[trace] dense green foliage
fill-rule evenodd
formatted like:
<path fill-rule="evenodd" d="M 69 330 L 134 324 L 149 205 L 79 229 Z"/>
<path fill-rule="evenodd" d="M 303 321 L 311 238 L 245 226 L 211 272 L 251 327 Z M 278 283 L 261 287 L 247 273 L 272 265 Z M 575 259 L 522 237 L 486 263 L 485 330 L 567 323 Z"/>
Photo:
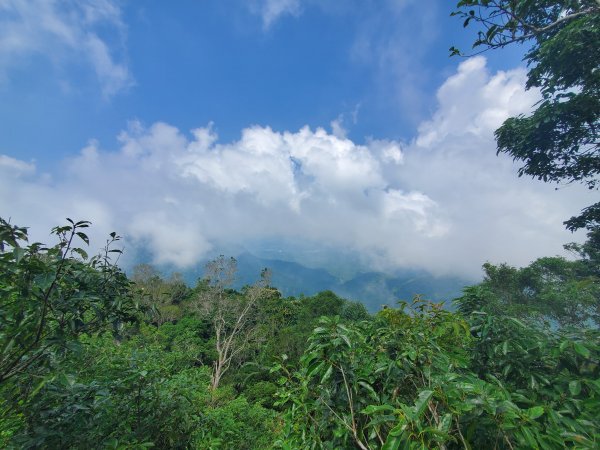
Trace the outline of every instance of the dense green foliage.
<path fill-rule="evenodd" d="M 498 150 L 523 163 L 518 175 L 528 175 L 544 181 L 562 183 L 582 183 L 591 189 L 597 189 L 600 166 L 600 3 L 596 0 L 461 0 L 453 14 L 464 19 L 464 26 L 474 23 L 480 28 L 473 48 L 486 50 L 504 47 L 514 43 L 524 43 L 529 47 L 524 59 L 529 67 L 527 88 L 538 88 L 543 96 L 532 115 L 508 118 L 496 132 Z M 595 203 L 565 223 L 568 229 L 591 228 L 600 224 L 600 203 Z M 459 50 L 453 47 L 451 53 L 460 54 Z"/>
<path fill-rule="evenodd" d="M 537 326 L 563 327 L 572 326 L 600 326 L 600 287 L 596 276 L 588 271 L 585 260 L 569 261 L 559 257 L 545 257 L 537 260 L 525 268 L 516 268 L 503 264 L 496 266 L 489 264 L 483 265 L 486 275 L 483 283 L 465 289 L 459 309 L 463 311 L 485 310 L 495 315 L 504 314 L 533 323 Z"/>
<path fill-rule="evenodd" d="M 58 237 L 58 244 L 48 248 L 37 242 L 24 247 L 19 244 L 27 239 L 26 229 L 12 226 L 0 218 L 0 250 L 8 249 L 0 254 L 0 284 L 2 295 L 0 346 L 0 384 L 32 368 L 48 362 L 47 358 L 55 350 L 65 347 L 73 338 L 82 333 L 90 333 L 111 322 L 116 331 L 124 321 L 131 319 L 132 309 L 129 293 L 129 283 L 126 277 L 110 260 L 109 253 L 117 251 L 109 248 L 118 238 L 113 232 L 103 254 L 90 259 L 82 248 L 73 246 L 76 238 L 87 242 L 89 238 L 80 230 L 88 226 L 88 222 L 75 223 L 69 219 L 69 225 L 55 228 L 51 232 Z"/>
<path fill-rule="evenodd" d="M 282 404 L 288 405 L 282 442 L 283 448 L 425 448 L 559 448 L 574 446 L 581 448 L 597 448 L 599 438 L 600 386 L 598 367 L 600 336 L 596 331 L 570 334 L 543 332 L 510 317 L 496 317 L 478 310 L 466 316 L 450 313 L 418 299 L 411 308 L 385 309 L 372 321 L 347 326 L 325 317 L 312 336 L 299 371 L 291 372 L 282 366 L 286 389 L 280 394 Z"/>
<path fill-rule="evenodd" d="M 417 297 L 412 303 L 400 302 L 398 308 L 385 308 L 372 317 L 360 303 L 349 302 L 328 291 L 310 297 L 284 298 L 269 285 L 266 271 L 258 283 L 237 291 L 229 287 L 235 273 L 235 260 L 218 258 L 207 267 L 207 276 L 190 289 L 176 275 L 166 279 L 148 264 L 135 268 L 131 282 L 109 259 L 112 236 L 102 256 L 89 259 L 83 250 L 73 246 L 74 238 L 88 240 L 81 230 L 87 221 L 53 229 L 59 243 L 52 247 L 26 243 L 26 229 L 0 223 L 1 260 L 0 301 L 3 377 L 0 383 L 0 448 L 122 449 L 151 448 L 245 449 L 360 448 L 364 449 L 435 448 L 597 448 L 600 438 L 600 333 L 598 329 L 598 232 L 591 231 L 585 244 L 567 246 L 578 259 L 543 258 L 522 269 L 487 264 L 485 281 L 467 289 L 452 312 Z"/>

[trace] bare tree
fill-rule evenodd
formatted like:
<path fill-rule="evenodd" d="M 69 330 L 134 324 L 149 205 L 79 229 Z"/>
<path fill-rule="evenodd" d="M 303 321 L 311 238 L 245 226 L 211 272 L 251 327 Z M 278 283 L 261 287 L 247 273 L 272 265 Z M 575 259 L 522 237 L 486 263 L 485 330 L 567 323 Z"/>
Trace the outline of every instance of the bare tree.
<path fill-rule="evenodd" d="M 233 361 L 240 357 L 244 350 L 259 337 L 259 325 L 255 320 L 260 300 L 266 297 L 270 291 L 269 287 L 269 273 L 266 269 L 262 271 L 260 280 L 252 286 L 247 287 L 241 295 L 230 290 L 235 277 L 236 268 L 236 262 L 234 258 L 228 259 L 222 256 L 208 263 L 206 269 L 207 289 L 199 295 L 197 304 L 200 311 L 211 318 L 215 337 L 215 348 L 217 357 L 213 364 L 213 372 L 211 378 L 211 390 L 217 389 L 223 376 L 230 367 Z"/>

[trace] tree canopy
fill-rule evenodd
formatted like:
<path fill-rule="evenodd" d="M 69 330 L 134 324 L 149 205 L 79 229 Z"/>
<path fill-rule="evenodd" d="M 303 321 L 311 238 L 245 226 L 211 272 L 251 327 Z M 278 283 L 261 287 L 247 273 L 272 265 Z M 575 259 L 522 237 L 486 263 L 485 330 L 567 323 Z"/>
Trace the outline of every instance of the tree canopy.
<path fill-rule="evenodd" d="M 485 264 L 486 280 L 467 289 L 451 311 L 419 297 L 369 315 L 361 303 L 347 301 L 329 290 L 310 297 L 284 297 L 263 278 L 256 284 L 237 290 L 230 288 L 235 272 L 235 260 L 221 257 L 209 263 L 205 275 L 193 288 L 181 283 L 178 276 L 167 277 L 150 265 L 137 266 L 131 280 L 109 259 L 113 234 L 101 256 L 90 258 L 75 242 L 87 242 L 85 220 L 54 228 L 56 245 L 27 244 L 27 229 L 0 221 L 0 448 L 131 449 L 338 449 L 512 449 L 597 448 L 600 441 L 600 342 L 598 304 L 598 230 L 591 231 L 585 244 L 569 244 L 577 259 L 541 258 L 525 268 Z"/>
<path fill-rule="evenodd" d="M 542 99 L 531 114 L 508 118 L 495 133 L 498 153 L 505 153 L 523 163 L 518 172 L 519 176 L 528 175 L 543 181 L 561 184 L 582 183 L 590 189 L 597 190 L 600 167 L 600 2 L 596 0 L 461 0 L 452 14 L 462 18 L 464 27 L 475 24 L 478 29 L 473 48 L 475 53 L 500 48 L 517 43 L 527 45 L 527 50 L 524 59 L 529 69 L 526 88 L 539 88 Z M 600 225 L 600 202 L 591 205 L 564 223 L 570 231 L 582 228 L 591 228 Z M 462 54 L 458 48 L 450 47 L 451 54 Z"/>

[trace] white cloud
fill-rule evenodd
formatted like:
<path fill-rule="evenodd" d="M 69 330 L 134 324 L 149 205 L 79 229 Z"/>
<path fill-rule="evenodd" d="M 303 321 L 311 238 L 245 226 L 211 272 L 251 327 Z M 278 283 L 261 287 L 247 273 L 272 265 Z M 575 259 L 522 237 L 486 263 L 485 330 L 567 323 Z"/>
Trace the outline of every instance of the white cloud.
<path fill-rule="evenodd" d="M 217 242 L 274 236 L 289 236 L 315 240 L 325 239 L 336 244 L 361 249 L 368 247 L 361 236 L 383 221 L 414 233 L 429 233 L 424 228 L 430 220 L 427 214 L 437 206 L 424 194 L 404 192 L 399 188 L 390 189 L 381 172 L 380 148 L 386 145 L 378 141 L 362 146 L 328 133 L 324 129 L 310 130 L 307 126 L 296 132 L 276 132 L 267 127 L 254 127 L 243 130 L 240 141 L 221 145 L 210 126 L 194 130 L 190 139 L 174 127 L 159 122 L 146 129 L 134 122 L 120 137 L 121 147 L 117 152 L 101 151 L 93 141 L 76 157 L 67 161 L 65 170 L 57 180 L 44 183 L 37 182 L 37 174 L 31 171 L 17 183 L 6 178 L 0 185 L 2 214 L 11 214 L 20 221 L 47 227 L 67 216 L 100 221 L 98 232 L 107 233 L 115 229 L 126 235 L 131 243 L 147 245 L 156 262 L 188 266 L 198 261 Z M 7 158 L 9 169 L 22 162 Z"/>
<path fill-rule="evenodd" d="M 438 91 L 438 108 L 429 121 L 420 124 L 418 136 L 410 143 L 370 139 L 362 146 L 337 133 L 329 133 L 322 128 L 280 132 L 257 125 L 243 130 L 240 140 L 221 144 L 210 124 L 186 135 L 173 126 L 158 122 L 147 128 L 134 121 L 119 137 L 120 147 L 115 151 L 102 150 L 94 140 L 75 157 L 66 161 L 63 170 L 53 178 L 37 173 L 34 165 L 5 156 L 0 157 L 0 215 L 13 216 L 13 222 L 45 230 L 68 217 L 93 220 L 97 236 L 115 230 L 125 235 L 129 243 L 146 249 L 156 262 L 190 266 L 225 242 L 231 245 L 268 238 L 318 242 L 364 255 L 375 270 L 405 266 L 425 268 L 437 273 L 452 273 L 476 276 L 485 260 L 524 265 L 536 257 L 560 253 L 562 244 L 573 237 L 564 230 L 561 222 L 592 201 L 590 192 L 576 185 L 555 192 L 554 186 L 516 177 L 516 166 L 505 156 L 496 157 L 492 131 L 509 115 L 528 111 L 537 94 L 524 91 L 524 70 L 488 74 L 483 57 L 463 63 Z"/>
<path fill-rule="evenodd" d="M 30 174 L 35 172 L 35 165 L 33 164 L 18 160 L 5 155 L 0 155 L 0 170 L 6 169 L 12 176 L 16 177 L 22 174 Z"/>
<path fill-rule="evenodd" d="M 301 10 L 301 0 L 259 0 L 252 5 L 252 9 L 261 16 L 264 29 L 268 29 L 279 19 L 287 15 L 298 16 Z"/>
<path fill-rule="evenodd" d="M 396 181 L 407 189 L 425 192 L 442 207 L 441 212 L 451 227 L 439 250 L 425 246 L 410 250 L 423 265 L 432 264 L 429 255 L 437 254 L 442 264 L 453 264 L 456 270 L 469 273 L 477 261 L 507 262 L 522 266 L 537 257 L 562 253 L 562 243 L 581 238 L 565 231 L 562 222 L 593 201 L 593 193 L 581 186 L 570 186 L 555 190 L 556 186 L 527 178 L 517 178 L 518 164 L 505 155 L 496 156 L 496 147 L 492 133 L 507 117 L 530 111 L 539 98 L 539 92 L 525 90 L 526 73 L 524 69 L 488 73 L 483 56 L 465 61 L 459 67 L 457 73 L 449 77 L 437 92 L 438 108 L 430 120 L 420 124 L 417 138 L 409 145 L 404 147 L 404 169 L 396 173 Z"/>
<path fill-rule="evenodd" d="M 403 155 L 400 144 L 395 141 L 386 140 L 382 140 L 368 139 L 369 147 L 371 151 L 378 155 L 382 162 L 397 165 L 402 164 L 403 160 Z"/>
<path fill-rule="evenodd" d="M 343 115 L 339 115 L 336 119 L 330 122 L 331 130 L 332 130 L 332 134 L 337 137 L 343 139 L 347 137 L 347 131 L 343 124 Z"/>
<path fill-rule="evenodd" d="M 55 0 L 0 0 L 0 81 L 9 81 L 11 70 L 33 58 L 46 57 L 57 67 L 63 67 L 80 59 L 86 61 L 94 71 L 99 82 L 104 96 L 109 97 L 131 86 L 134 81 L 125 61 L 117 61 L 115 53 L 122 50 L 125 32 L 125 27 L 121 19 L 121 12 L 116 3 L 111 0 L 57 1 Z M 117 36 L 120 46 L 111 45 L 99 34 L 99 30 L 106 27 L 110 29 L 111 37 Z"/>
<path fill-rule="evenodd" d="M 437 93 L 439 107 L 431 120 L 422 123 L 419 127 L 417 146 L 428 147 L 448 141 L 450 137 L 470 135 L 489 139 L 506 118 L 529 110 L 541 98 L 539 92 L 533 90 L 525 91 L 526 70 L 522 68 L 509 71 L 499 71 L 491 77 L 487 70 L 485 57 L 474 57 L 459 65 L 457 73 L 449 77 Z"/>

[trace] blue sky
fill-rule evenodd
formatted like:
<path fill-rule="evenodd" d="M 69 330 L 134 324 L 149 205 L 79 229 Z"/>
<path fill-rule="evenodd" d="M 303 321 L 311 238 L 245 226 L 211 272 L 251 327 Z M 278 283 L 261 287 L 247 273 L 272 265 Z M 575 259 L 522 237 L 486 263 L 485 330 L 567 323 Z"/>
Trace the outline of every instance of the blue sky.
<path fill-rule="evenodd" d="M 218 0 L 169 2 L 155 1 L 113 3 L 120 11 L 87 26 L 80 17 L 67 23 L 82 35 L 93 32 L 106 45 L 112 65 L 126 72 L 123 77 L 98 76 L 93 58 L 81 41 L 70 45 L 50 30 L 40 31 L 28 50 L 10 52 L 4 44 L 1 120 L 6 131 L 0 138 L 1 149 L 27 159 L 33 158 L 45 164 L 73 153 L 93 138 L 110 147 L 126 122 L 135 119 L 149 124 L 163 120 L 187 130 L 212 121 L 224 141 L 239 138 L 240 130 L 253 124 L 267 124 L 279 130 L 324 126 L 341 115 L 352 139 L 362 143 L 366 136 L 406 140 L 415 134 L 416 126 L 434 107 L 436 89 L 461 61 L 447 57 L 450 44 L 469 44 L 472 34 L 463 32 L 460 22 L 449 17 L 451 2 L 427 1 L 261 2 Z M 52 13 L 58 18 L 70 12 L 82 14 L 76 2 L 49 2 Z M 488 65 L 493 69 L 503 62 L 511 68 L 520 62 L 518 52 L 495 55 Z M 16 23 L 20 2 L 8 2 L 2 14 L 2 23 Z M 269 16 L 268 4 L 283 4 L 279 15 Z M 27 15 L 44 14 L 33 2 L 28 2 Z M 30 17 L 30 27 L 42 28 L 43 17 Z M 106 2 L 88 2 L 100 10 Z"/>
<path fill-rule="evenodd" d="M 370 267 L 387 270 L 414 265 L 435 272 L 476 276 L 485 260 L 525 264 L 535 257 L 560 252 L 561 244 L 574 239 L 561 224 L 588 202 L 589 193 L 575 187 L 560 189 L 516 177 L 516 166 L 509 160 L 496 157 L 492 132 L 507 116 L 529 111 L 538 93 L 525 91 L 521 49 L 516 47 L 469 60 L 447 57 L 451 44 L 468 49 L 474 33 L 449 16 L 453 2 L 438 0 L 270 0 L 142 1 L 84 0 L 80 1 L 0 0 L 0 163 L 0 214 L 35 229 L 46 229 L 69 215 L 93 220 L 99 234 L 116 229 L 127 237 L 131 248 L 146 246 L 155 262 L 189 266 L 225 246 L 275 239 L 307 243 L 307 248 L 327 244 L 327 252 L 354 251 Z"/>

